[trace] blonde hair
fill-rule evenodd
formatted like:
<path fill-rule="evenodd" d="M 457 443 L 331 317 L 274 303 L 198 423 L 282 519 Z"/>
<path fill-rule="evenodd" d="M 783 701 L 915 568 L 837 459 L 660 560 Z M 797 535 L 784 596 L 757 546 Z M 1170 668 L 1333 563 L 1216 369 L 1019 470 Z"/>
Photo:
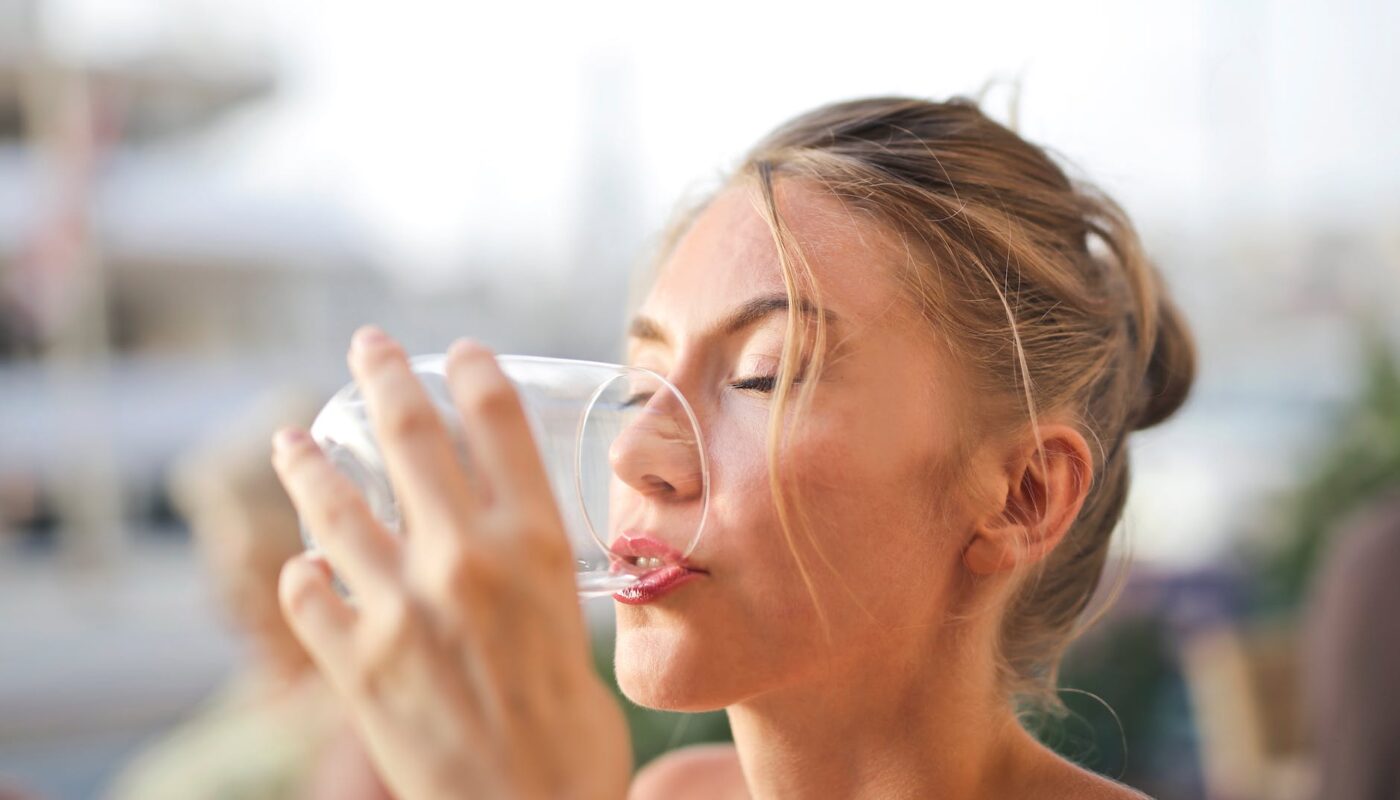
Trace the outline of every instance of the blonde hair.
<path fill-rule="evenodd" d="M 1062 710 L 1056 691 L 1058 664 L 1065 647 L 1083 628 L 1080 619 L 1101 580 L 1111 534 L 1123 510 L 1129 487 L 1128 433 L 1160 423 L 1182 406 L 1195 376 L 1195 350 L 1187 328 L 1121 207 L 1096 188 L 1069 178 L 1044 151 L 988 117 L 970 100 L 931 101 L 899 97 L 876 97 L 825 105 L 782 124 L 751 149 L 727 181 L 755 180 L 762 196 L 760 208 L 772 231 L 791 307 L 821 306 L 820 290 L 800 248 L 778 212 L 774 184 L 779 176 L 803 180 L 865 214 L 903 239 L 912 256 L 894 278 L 933 331 L 968 368 L 980 397 L 981 432 L 1008 431 L 1029 424 L 1041 459 L 1045 457 L 1038 422 L 1044 412 L 1067 412 L 1087 438 L 1096 442 L 1092 485 L 1076 520 L 1056 549 L 1019 583 L 1000 623 L 998 663 L 1009 696 Z M 800 508 L 778 477 L 778 456 L 785 432 L 810 402 L 815 381 L 805 380 L 793 398 L 797 372 L 820 373 L 826 334 L 823 315 L 789 314 L 767 440 L 771 487 L 781 525 L 809 591 L 814 585 L 795 546 L 794 529 L 807 530 Z M 677 218 L 663 244 L 659 264 L 707 203 L 708 198 Z M 810 343 L 809 363 L 798 363 Z"/>

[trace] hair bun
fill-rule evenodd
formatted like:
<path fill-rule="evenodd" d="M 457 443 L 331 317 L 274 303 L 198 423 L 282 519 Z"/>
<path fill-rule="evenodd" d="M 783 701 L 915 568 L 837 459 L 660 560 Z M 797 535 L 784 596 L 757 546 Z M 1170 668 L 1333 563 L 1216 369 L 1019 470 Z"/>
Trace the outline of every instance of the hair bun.
<path fill-rule="evenodd" d="M 1155 340 L 1145 373 L 1132 422 L 1132 430 L 1140 430 L 1158 425 L 1173 415 L 1184 404 L 1194 383 L 1196 368 L 1196 347 L 1181 313 L 1165 293 L 1160 293 Z"/>

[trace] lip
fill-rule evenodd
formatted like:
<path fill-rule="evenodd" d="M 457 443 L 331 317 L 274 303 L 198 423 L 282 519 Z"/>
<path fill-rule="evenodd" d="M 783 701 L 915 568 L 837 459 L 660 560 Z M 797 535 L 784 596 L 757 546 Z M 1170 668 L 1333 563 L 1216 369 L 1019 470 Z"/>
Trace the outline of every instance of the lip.
<path fill-rule="evenodd" d="M 653 602 L 670 593 L 680 586 L 706 574 L 701 572 L 674 565 L 668 565 L 653 570 L 645 574 L 635 583 L 613 594 L 614 600 L 631 605 L 643 605 Z"/>
<path fill-rule="evenodd" d="M 678 550 L 657 536 L 648 532 L 635 530 L 623 531 L 609 546 L 614 557 L 614 568 L 633 566 L 631 560 L 639 557 L 656 558 L 664 562 L 663 566 L 678 566 L 704 573 L 704 570 L 692 563 Z"/>
<path fill-rule="evenodd" d="M 637 582 L 615 593 L 613 598 L 626 604 L 639 605 L 655 601 L 686 583 L 708 573 L 690 562 L 675 548 L 651 534 L 641 531 L 624 531 L 612 544 L 610 548 L 615 557 L 612 566 L 613 571 L 635 571 L 637 567 L 629 560 L 641 557 L 661 559 L 662 565 L 642 574 Z"/>

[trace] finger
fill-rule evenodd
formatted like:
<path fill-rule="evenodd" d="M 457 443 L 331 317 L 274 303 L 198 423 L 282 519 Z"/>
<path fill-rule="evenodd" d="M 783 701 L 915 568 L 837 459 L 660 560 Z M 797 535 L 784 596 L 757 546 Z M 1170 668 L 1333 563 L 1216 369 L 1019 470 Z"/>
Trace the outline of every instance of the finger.
<path fill-rule="evenodd" d="M 473 459 L 480 471 L 489 477 L 493 502 L 519 507 L 529 507 L 539 503 L 554 503 L 549 482 L 523 406 L 516 388 L 502 370 L 491 351 L 477 343 L 460 339 L 448 349 L 447 378 L 454 403 L 463 420 L 467 440 L 471 443 Z"/>
<path fill-rule="evenodd" d="M 283 428 L 273 438 L 273 465 L 299 516 L 330 563 L 353 593 L 365 603 L 400 591 L 399 580 L 400 547 L 390 534 L 375 520 L 363 497 L 350 479 L 334 467 L 307 433 L 296 428 Z"/>
<path fill-rule="evenodd" d="M 401 347 L 376 327 L 367 326 L 356 332 L 349 359 L 351 369 L 364 396 L 391 481 L 403 511 L 406 533 L 413 535 L 438 531 L 447 534 L 472 527 L 468 523 L 478 504 L 450 440 L 446 425 L 411 367 Z M 421 531 L 414 528 L 414 521 L 424 520 Z M 450 524 L 425 524 L 429 520 L 443 520 Z"/>
<path fill-rule="evenodd" d="M 350 662 L 354 626 L 357 620 L 357 613 L 334 590 L 328 566 L 316 555 L 304 553 L 293 557 L 282 568 L 278 584 L 279 603 L 283 614 L 293 632 L 323 673 L 334 682 L 338 680 L 340 673 Z"/>

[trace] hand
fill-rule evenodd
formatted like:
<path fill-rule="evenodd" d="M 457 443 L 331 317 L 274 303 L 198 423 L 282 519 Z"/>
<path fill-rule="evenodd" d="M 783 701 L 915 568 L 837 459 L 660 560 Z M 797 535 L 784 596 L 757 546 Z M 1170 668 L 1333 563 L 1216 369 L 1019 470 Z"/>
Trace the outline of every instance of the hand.
<path fill-rule="evenodd" d="M 396 538 L 377 522 L 353 484 L 334 468 L 304 431 L 284 428 L 274 439 L 274 467 L 322 552 L 354 598 L 348 603 L 333 590 L 328 567 L 317 556 L 299 555 L 285 565 L 278 588 L 284 615 L 329 682 L 346 704 L 382 777 L 398 798 L 623 798 L 632 768 L 625 721 L 619 708 L 593 669 L 575 588 L 573 557 L 519 398 L 489 350 L 460 341 L 448 353 L 447 379 L 472 453 L 472 480 L 458 462 L 443 423 L 411 370 L 403 350 L 375 327 L 357 331 L 349 355 L 350 368 L 364 397 L 402 511 L 405 535 Z"/>

